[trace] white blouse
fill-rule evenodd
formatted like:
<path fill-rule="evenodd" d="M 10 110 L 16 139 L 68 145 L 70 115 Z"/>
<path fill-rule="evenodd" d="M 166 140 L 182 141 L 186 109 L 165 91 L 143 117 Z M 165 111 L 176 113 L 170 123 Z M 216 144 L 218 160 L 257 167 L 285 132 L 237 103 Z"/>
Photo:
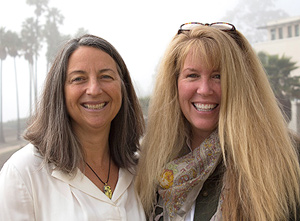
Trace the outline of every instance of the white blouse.
<path fill-rule="evenodd" d="M 15 153 L 4 165 L 0 173 L 0 220 L 11 220 L 15 221 L 22 220 L 33 220 L 42 221 L 53 220 L 57 221 L 64 220 L 80 221 L 109 220 L 146 220 L 143 208 L 135 192 L 133 181 L 134 176 L 128 171 L 120 168 L 118 181 L 111 200 L 99 189 L 78 169 L 76 174 L 73 178 L 64 173 L 49 166 L 42 166 L 43 159 L 38 153 L 32 144 L 29 144 Z"/>

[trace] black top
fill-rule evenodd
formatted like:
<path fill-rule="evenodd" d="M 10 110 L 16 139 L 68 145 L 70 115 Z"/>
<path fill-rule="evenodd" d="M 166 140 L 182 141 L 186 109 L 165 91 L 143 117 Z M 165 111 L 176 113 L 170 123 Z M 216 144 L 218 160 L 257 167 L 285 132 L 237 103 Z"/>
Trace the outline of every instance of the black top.
<path fill-rule="evenodd" d="M 209 221 L 216 212 L 217 210 L 220 195 L 222 186 L 222 183 L 223 165 L 221 162 L 217 167 L 213 173 L 205 182 L 196 200 L 194 218 L 195 221 Z"/>

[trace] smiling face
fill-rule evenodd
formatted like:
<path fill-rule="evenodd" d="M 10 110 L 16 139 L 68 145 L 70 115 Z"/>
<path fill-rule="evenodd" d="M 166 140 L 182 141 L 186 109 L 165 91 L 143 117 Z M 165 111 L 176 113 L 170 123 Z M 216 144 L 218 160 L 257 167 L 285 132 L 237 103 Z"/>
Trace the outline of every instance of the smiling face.
<path fill-rule="evenodd" d="M 178 92 L 180 107 L 185 117 L 191 125 L 192 129 L 192 142 L 197 146 L 217 127 L 221 100 L 221 86 L 220 73 L 216 70 L 212 70 L 205 66 L 200 56 L 195 57 L 191 50 L 188 54 L 180 71 L 178 79 Z"/>
<path fill-rule="evenodd" d="M 105 130 L 109 132 L 111 122 L 115 117 L 119 111 L 122 103 L 121 80 L 117 68 L 116 63 L 111 56 L 99 49 L 85 46 L 81 46 L 72 53 L 69 59 L 65 84 L 64 88 L 67 110 L 72 120 L 73 129 L 77 132 L 84 131 L 88 132 L 92 130 Z"/>

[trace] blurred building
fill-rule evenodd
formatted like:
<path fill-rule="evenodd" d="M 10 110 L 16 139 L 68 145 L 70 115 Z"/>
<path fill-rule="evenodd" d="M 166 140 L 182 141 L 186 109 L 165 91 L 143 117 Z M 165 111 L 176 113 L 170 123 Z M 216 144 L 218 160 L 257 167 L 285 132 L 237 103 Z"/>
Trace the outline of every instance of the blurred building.
<path fill-rule="evenodd" d="M 279 56 L 292 57 L 291 61 L 296 62 L 296 64 L 299 68 L 291 72 L 294 77 L 295 75 L 300 76 L 300 15 L 296 17 L 291 17 L 274 21 L 269 22 L 266 26 L 260 27 L 258 29 L 266 29 L 268 33 L 268 41 L 260 42 L 253 44 L 254 49 L 258 52 L 262 51 L 272 55 L 278 54 Z M 293 100 L 292 103 L 292 119 L 289 125 L 291 129 L 292 129 L 300 133 L 300 100 Z"/>

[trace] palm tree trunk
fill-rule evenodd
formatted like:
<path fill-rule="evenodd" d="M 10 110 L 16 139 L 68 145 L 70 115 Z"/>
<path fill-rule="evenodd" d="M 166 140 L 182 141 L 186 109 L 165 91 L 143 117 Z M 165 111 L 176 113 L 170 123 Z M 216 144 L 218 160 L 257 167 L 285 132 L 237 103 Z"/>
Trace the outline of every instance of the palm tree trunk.
<path fill-rule="evenodd" d="M 38 59 L 37 54 L 36 52 L 35 60 L 35 64 L 34 79 L 34 106 L 38 105 L 37 104 L 37 61 Z"/>
<path fill-rule="evenodd" d="M 29 76 L 30 74 L 29 79 L 29 105 L 30 111 L 30 115 L 31 117 L 33 113 L 32 106 L 33 102 L 32 104 L 32 95 L 33 79 L 33 74 L 32 65 L 29 61 L 28 65 L 29 63 Z"/>
<path fill-rule="evenodd" d="M 17 76 L 16 61 L 16 57 L 14 57 L 14 62 L 15 76 L 15 80 L 16 94 L 16 98 L 17 114 L 17 140 L 20 140 L 20 123 L 19 108 L 19 103 L 18 88 L 18 80 Z"/>
<path fill-rule="evenodd" d="M 2 66 L 3 62 L 1 59 L 0 75 L 0 141 L 1 143 L 5 143 L 4 135 L 3 130 L 3 126 L 2 115 L 3 115 L 2 108 L 3 110 L 2 105 L 2 87 L 3 89 L 2 84 Z"/>

